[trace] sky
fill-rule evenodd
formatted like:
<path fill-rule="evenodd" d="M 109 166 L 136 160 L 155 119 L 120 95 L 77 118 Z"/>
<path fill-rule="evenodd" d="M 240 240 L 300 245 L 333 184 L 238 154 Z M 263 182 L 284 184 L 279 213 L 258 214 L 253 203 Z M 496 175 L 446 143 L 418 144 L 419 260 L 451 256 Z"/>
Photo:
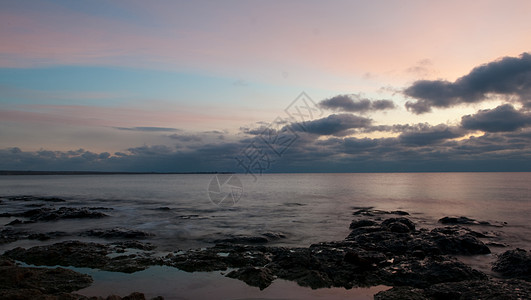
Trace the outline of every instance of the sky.
<path fill-rule="evenodd" d="M 0 0 L 0 170 L 174 172 L 232 171 L 256 176 L 270 172 L 419 172 L 442 171 L 531 171 L 531 1 L 234 1 L 52 1 Z"/>

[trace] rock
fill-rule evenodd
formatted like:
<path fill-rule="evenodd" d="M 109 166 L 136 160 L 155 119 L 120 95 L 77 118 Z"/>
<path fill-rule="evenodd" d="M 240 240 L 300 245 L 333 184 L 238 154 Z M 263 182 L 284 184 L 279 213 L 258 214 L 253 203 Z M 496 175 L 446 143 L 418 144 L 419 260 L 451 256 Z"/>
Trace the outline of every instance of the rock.
<path fill-rule="evenodd" d="M 16 294 L 15 291 L 23 289 L 29 290 L 29 295 L 33 294 L 36 296 L 42 294 L 69 293 L 89 286 L 92 282 L 92 278 L 87 275 L 63 268 L 35 268 L 21 267 L 17 266 L 12 263 L 6 263 L 4 258 L 4 261 L 0 267 L 0 298 L 4 299 L 8 298 L 7 296 Z M 27 295 L 23 300 L 28 298 Z"/>
<path fill-rule="evenodd" d="M 407 218 L 391 218 L 382 222 L 382 227 L 386 228 L 391 231 L 394 232 L 408 232 L 415 231 L 415 223 L 414 225 L 412 221 Z"/>
<path fill-rule="evenodd" d="M 233 271 L 226 275 L 227 277 L 240 279 L 246 283 L 251 286 L 259 287 L 261 291 L 262 290 L 269 286 L 275 278 L 272 274 L 271 270 L 265 267 L 263 268 L 245 267 L 238 270 Z"/>
<path fill-rule="evenodd" d="M 402 217 L 398 218 L 393 218 L 387 219 L 382 222 L 382 227 L 383 227 L 392 232 L 404 233 L 409 232 L 415 231 L 415 226 L 413 222 L 406 218 Z"/>
<path fill-rule="evenodd" d="M 82 236 L 89 236 L 102 238 L 109 239 L 143 239 L 148 238 L 154 236 L 153 234 L 148 232 L 137 230 L 128 229 L 119 227 L 109 229 L 94 229 L 81 233 Z"/>
<path fill-rule="evenodd" d="M 39 265 L 52 266 L 56 265 L 80 267 L 99 268 L 103 267 L 107 262 L 107 256 L 110 252 L 109 248 L 104 245 L 93 243 L 85 243 L 77 241 L 67 241 L 50 245 L 32 247 L 27 250 L 19 247 L 5 252 L 4 255 L 10 258 L 28 263 L 28 264 Z"/>
<path fill-rule="evenodd" d="M 451 257 L 429 257 L 420 261 L 417 259 L 408 258 L 389 268 L 385 276 L 388 281 L 394 285 L 403 285 L 424 288 L 434 284 L 445 282 L 455 282 L 469 280 L 486 280 L 487 276 L 480 272 L 469 267 L 463 263 Z"/>
<path fill-rule="evenodd" d="M 277 240 L 286 238 L 286 235 L 282 233 L 270 232 L 269 232 L 262 233 L 262 235 L 267 238 L 271 241 L 272 240 Z"/>
<path fill-rule="evenodd" d="M 128 255 L 115 255 L 123 251 L 123 247 L 112 247 L 112 245 L 106 245 L 94 243 L 86 243 L 78 241 L 67 241 L 50 245 L 32 247 L 27 250 L 19 247 L 5 252 L 4 256 L 30 264 L 48 266 L 53 266 L 57 265 L 64 266 L 85 267 L 110 271 L 130 273 L 143 270 L 152 265 L 156 265 L 161 264 L 160 259 L 153 258 L 147 253 L 137 252 L 139 253 Z M 111 258 L 109 254 L 115 254 Z"/>
<path fill-rule="evenodd" d="M 242 244 L 264 244 L 269 242 L 268 238 L 267 238 L 263 236 L 236 236 L 234 237 L 222 239 L 214 240 L 215 243 L 223 243 Z"/>
<path fill-rule="evenodd" d="M 459 217 L 444 217 L 439 220 L 439 222 L 443 224 L 460 225 L 490 225 L 490 223 L 484 221 L 480 222 L 473 219 L 466 217 L 463 216 Z"/>
<path fill-rule="evenodd" d="M 22 224 L 27 223 L 18 219 L 16 219 L 12 221 L 9 223 L 5 225 L 9 226 L 13 226 Z"/>
<path fill-rule="evenodd" d="M 501 280 L 497 281 L 487 280 L 477 280 L 475 281 L 468 281 L 441 283 L 433 285 L 425 289 L 421 289 L 408 286 L 397 287 L 377 293 L 374 297 L 375 300 L 399 300 L 403 299 L 418 300 L 460 299 L 463 300 L 489 299 L 528 299 L 531 294 L 531 284 L 525 281 L 519 280 Z"/>
<path fill-rule="evenodd" d="M 354 240 L 356 236 L 363 234 L 374 232 L 379 232 L 385 230 L 379 225 L 375 225 L 377 226 L 368 226 L 360 227 L 353 229 L 349 235 L 347 236 L 346 240 Z"/>
<path fill-rule="evenodd" d="M 399 287 L 394 287 L 388 290 L 380 292 L 374 295 L 374 300 L 427 300 L 431 299 L 425 295 L 424 290 L 407 286 L 401 286 Z"/>
<path fill-rule="evenodd" d="M 25 212 L 20 215 L 27 218 L 34 222 L 39 221 L 54 221 L 62 219 L 85 218 L 100 218 L 109 216 L 105 214 L 97 211 L 92 210 L 88 207 L 78 208 L 66 207 L 62 207 L 58 209 L 50 208 L 43 208 L 33 209 Z"/>
<path fill-rule="evenodd" d="M 21 236 L 26 234 L 26 232 L 17 230 L 10 228 L 5 228 L 1 230 L 0 231 L 0 244 L 5 244 L 13 242 L 19 240 Z"/>
<path fill-rule="evenodd" d="M 37 240 L 44 241 L 49 240 L 53 238 L 68 236 L 69 235 L 65 232 L 57 231 L 53 232 L 43 233 L 33 233 L 28 235 L 27 238 L 31 240 Z"/>
<path fill-rule="evenodd" d="M 530 281 L 531 279 L 531 252 L 526 251 L 526 250 L 518 248 L 514 250 L 509 250 L 505 252 L 498 256 L 497 260 L 493 263 L 492 270 L 497 272 L 501 274 L 505 277 L 525 279 L 525 280 Z"/>
<path fill-rule="evenodd" d="M 352 221 L 349 227 L 351 229 L 356 229 L 362 227 L 374 226 L 378 224 L 375 221 L 363 219 L 361 220 L 356 220 Z"/>
<path fill-rule="evenodd" d="M 432 242 L 442 254 L 458 254 L 465 255 L 488 254 L 490 253 L 490 249 L 481 241 L 472 235 L 468 234 L 466 231 L 462 231 L 460 227 L 446 227 L 444 228 L 435 228 L 425 237 L 426 241 Z"/>
<path fill-rule="evenodd" d="M 465 300 L 488 299 L 528 299 L 531 294 L 531 284 L 528 282 L 520 280 L 481 280 L 477 281 L 467 281 L 448 283 L 442 283 L 434 285 L 426 289 L 425 294 L 431 299 L 461 299 Z"/>

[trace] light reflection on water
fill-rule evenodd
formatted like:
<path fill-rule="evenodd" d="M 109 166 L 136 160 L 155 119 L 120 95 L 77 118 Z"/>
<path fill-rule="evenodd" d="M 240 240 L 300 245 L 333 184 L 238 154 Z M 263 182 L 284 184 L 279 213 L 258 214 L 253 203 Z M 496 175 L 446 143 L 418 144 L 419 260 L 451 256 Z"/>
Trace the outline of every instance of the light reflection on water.
<path fill-rule="evenodd" d="M 105 211 L 112 217 L 95 220 L 66 220 L 55 222 L 22 225 L 21 228 L 39 232 L 62 230 L 74 234 L 88 229 L 101 228 L 124 227 L 152 232 L 157 236 L 150 241 L 159 246 L 159 250 L 170 251 L 204 246 L 215 240 L 236 235 L 259 235 L 266 232 L 283 233 L 287 238 L 276 241 L 276 245 L 295 246 L 307 246 L 314 242 L 341 240 L 348 234 L 348 225 L 352 219 L 353 207 L 368 206 L 386 210 L 404 210 L 411 213 L 411 218 L 422 226 L 434 226 L 439 218 L 450 215 L 463 216 L 490 222 L 508 222 L 508 226 L 499 229 L 487 228 L 483 230 L 500 230 L 505 243 L 515 247 L 529 248 L 531 232 L 528 218 L 531 213 L 531 173 L 387 173 L 383 174 L 269 174 L 259 177 L 256 183 L 247 175 L 237 175 L 243 183 L 244 195 L 234 207 L 219 207 L 210 202 L 207 191 L 212 175 L 88 175 L 66 176 L 0 176 L 1 195 L 30 195 L 64 197 L 68 202 L 54 205 L 113 207 L 112 211 Z M 24 210 L 5 201 L 1 204 L 3 212 L 9 209 Z M 8 223 L 11 219 L 1 218 L 0 222 Z"/>

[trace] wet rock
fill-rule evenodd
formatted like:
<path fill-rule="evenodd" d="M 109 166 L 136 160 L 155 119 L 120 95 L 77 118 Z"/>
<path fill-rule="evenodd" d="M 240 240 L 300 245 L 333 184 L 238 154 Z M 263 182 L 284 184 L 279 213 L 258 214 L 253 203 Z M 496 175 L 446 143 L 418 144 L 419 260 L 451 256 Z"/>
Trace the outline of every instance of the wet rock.
<path fill-rule="evenodd" d="M 17 266 L 12 262 L 3 258 L 0 267 L 0 298 L 4 299 L 11 298 L 13 295 L 20 294 L 21 289 L 28 293 L 24 297 L 18 299 L 25 299 L 32 298 L 27 295 L 32 295 L 39 296 L 43 294 L 69 293 L 89 286 L 92 282 L 92 278 L 87 275 L 78 273 L 74 271 L 62 268 L 35 268 L 21 267 Z"/>
<path fill-rule="evenodd" d="M 353 213 L 353 215 L 358 216 L 369 216 L 371 217 L 381 215 L 387 215 L 391 214 L 400 215 L 410 215 L 407 212 L 398 210 L 394 211 L 375 210 L 374 207 L 354 207 L 354 209 L 358 209 Z"/>
<path fill-rule="evenodd" d="M 498 256 L 497 260 L 493 263 L 492 270 L 497 272 L 501 274 L 506 277 L 523 279 L 529 281 L 531 280 L 531 252 L 518 248 L 514 250 L 509 250 L 505 252 Z"/>
<path fill-rule="evenodd" d="M 136 249 L 140 250 L 149 251 L 153 250 L 157 247 L 156 246 L 150 243 L 144 243 L 139 241 L 133 240 L 129 241 L 124 241 L 113 243 L 110 245 L 114 246 L 115 250 L 118 249 L 122 251 L 126 249 Z"/>
<path fill-rule="evenodd" d="M 466 281 L 450 283 L 442 283 L 434 285 L 426 289 L 425 293 L 429 298 L 427 299 L 460 299 L 465 300 L 488 299 L 528 299 L 531 294 L 531 284 L 521 280 L 482 280 L 478 281 Z"/>
<path fill-rule="evenodd" d="M 5 244 L 13 242 L 18 240 L 22 237 L 21 236 L 26 234 L 26 232 L 9 228 L 5 228 L 1 230 L 0 231 L 0 244 Z"/>
<path fill-rule="evenodd" d="M 132 273 L 138 271 L 143 270 L 152 265 L 158 265 L 162 264 L 161 260 L 150 256 L 150 253 L 140 252 L 133 254 L 124 254 L 122 256 L 118 250 L 123 248 L 94 243 L 86 243 L 78 241 L 67 241 L 50 245 L 31 247 L 33 248 L 25 249 L 19 247 L 5 252 L 4 256 L 30 264 L 46 266 L 53 266 L 57 265 L 64 266 L 85 267 L 117 272 Z"/>
<path fill-rule="evenodd" d="M 44 241 L 49 240 L 54 238 L 68 236 L 68 233 L 59 231 L 54 231 L 56 232 L 38 233 L 33 233 L 28 235 L 27 238 L 31 240 L 37 240 Z"/>
<path fill-rule="evenodd" d="M 27 223 L 33 223 L 31 222 L 25 222 L 18 219 L 16 219 L 12 221 L 5 225 L 10 226 L 14 226 Z"/>
<path fill-rule="evenodd" d="M 7 199 L 11 201 L 25 201 L 25 202 L 30 201 L 34 201 L 53 202 L 57 202 L 55 203 L 62 202 L 67 202 L 64 199 L 56 197 L 41 197 L 26 195 L 23 195 L 19 196 L 14 196 L 4 197 Z"/>
<path fill-rule="evenodd" d="M 100 218 L 109 216 L 103 213 L 93 210 L 87 207 L 80 208 L 66 207 L 62 207 L 58 209 L 50 208 L 41 208 L 30 210 L 25 212 L 20 215 L 29 219 L 34 222 L 39 221 L 54 221 L 62 219 L 69 219 L 96 218 Z"/>
<path fill-rule="evenodd" d="M 384 227 L 383 229 L 380 225 L 375 225 L 377 226 L 368 226 L 360 227 L 353 229 L 349 235 L 347 236 L 346 240 L 355 240 L 356 236 L 368 233 L 375 232 L 384 231 Z"/>
<path fill-rule="evenodd" d="M 424 290 L 407 286 L 402 286 L 400 287 L 394 287 L 388 290 L 380 292 L 374 295 L 374 300 L 427 300 L 431 299 L 425 295 Z"/>
<path fill-rule="evenodd" d="M 262 290 L 269 286 L 275 278 L 272 274 L 271 270 L 267 268 L 244 267 L 238 270 L 233 271 L 226 275 L 227 277 L 239 279 L 251 286 L 259 287 L 261 291 Z"/>
<path fill-rule="evenodd" d="M 458 254 L 465 255 L 486 254 L 490 254 L 490 249 L 481 241 L 472 235 L 458 227 L 447 227 L 443 228 L 436 228 L 424 237 L 426 241 L 434 244 L 441 254 Z"/>
<path fill-rule="evenodd" d="M 286 235 L 282 233 L 272 232 L 266 232 L 262 234 L 262 235 L 267 238 L 271 241 L 273 240 L 277 240 L 286 238 Z"/>
<path fill-rule="evenodd" d="M 488 276 L 478 271 L 473 269 L 453 258 L 449 257 L 429 257 L 423 260 L 407 258 L 387 270 L 386 279 L 394 285 L 404 285 L 423 288 L 435 284 L 445 282 L 453 282 L 469 280 L 486 280 Z"/>
<path fill-rule="evenodd" d="M 269 242 L 268 238 L 263 236 L 234 236 L 236 237 L 232 237 L 223 239 L 214 240 L 214 243 L 223 243 L 242 244 L 264 244 Z"/>
<path fill-rule="evenodd" d="M 105 245 L 93 243 L 85 243 L 78 241 L 67 241 L 51 245 L 38 246 L 27 249 L 19 247 L 5 252 L 4 255 L 10 258 L 28 263 L 28 264 L 50 266 L 58 265 L 65 266 L 101 268 L 107 263 L 106 255 L 110 253 L 109 248 Z"/>
<path fill-rule="evenodd" d="M 128 229 L 119 227 L 109 229 L 94 229 L 81 233 L 81 235 L 86 236 L 96 237 L 108 239 L 143 239 L 148 238 L 154 236 L 154 235 L 148 232 L 137 230 Z"/>
<path fill-rule="evenodd" d="M 351 229 L 356 229 L 362 227 L 366 227 L 378 225 L 377 224 L 375 221 L 363 219 L 361 220 L 356 220 L 352 221 L 349 227 Z"/>
<path fill-rule="evenodd" d="M 447 217 L 449 216 L 439 219 L 439 222 L 443 224 L 458 225 L 490 225 L 490 223 L 485 221 L 477 221 L 473 219 L 466 217 L 463 216 L 459 217 Z"/>
<path fill-rule="evenodd" d="M 404 233 L 409 232 L 415 231 L 415 226 L 413 222 L 406 218 L 402 217 L 400 218 L 393 218 L 387 219 L 382 222 L 382 227 L 383 227 L 392 232 Z"/>

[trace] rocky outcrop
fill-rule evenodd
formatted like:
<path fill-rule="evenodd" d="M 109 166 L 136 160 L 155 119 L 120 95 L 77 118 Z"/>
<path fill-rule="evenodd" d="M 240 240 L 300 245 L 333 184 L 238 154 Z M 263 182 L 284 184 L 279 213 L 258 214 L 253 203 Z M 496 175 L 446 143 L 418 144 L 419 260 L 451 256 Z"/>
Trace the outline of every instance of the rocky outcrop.
<path fill-rule="evenodd" d="M 128 246 L 120 243 L 107 245 L 95 243 L 88 243 L 77 241 L 67 241 L 50 245 L 32 247 L 28 249 L 18 248 L 13 249 L 4 253 L 4 256 L 30 264 L 46 266 L 53 266 L 58 265 L 63 266 L 86 267 L 110 271 L 114 271 L 127 273 L 131 273 L 145 269 L 150 266 L 160 264 L 157 258 L 152 257 L 150 253 L 140 252 L 137 251 L 131 254 L 124 253 Z M 137 241 L 134 245 L 136 248 L 153 249 Z"/>
<path fill-rule="evenodd" d="M 492 266 L 492 270 L 499 273 L 505 277 L 510 278 L 518 278 L 526 280 L 531 282 L 531 252 L 522 249 L 518 249 L 513 250 L 509 250 L 499 255 L 497 259 Z"/>
<path fill-rule="evenodd" d="M 374 297 L 375 300 L 402 300 L 406 299 L 413 300 L 435 300 L 458 299 L 466 300 L 487 299 L 502 299 L 513 300 L 528 299 L 531 294 L 531 283 L 520 280 L 481 280 L 479 281 L 466 281 L 436 284 L 425 289 L 421 289 L 408 286 L 397 287 L 377 293 Z"/>

